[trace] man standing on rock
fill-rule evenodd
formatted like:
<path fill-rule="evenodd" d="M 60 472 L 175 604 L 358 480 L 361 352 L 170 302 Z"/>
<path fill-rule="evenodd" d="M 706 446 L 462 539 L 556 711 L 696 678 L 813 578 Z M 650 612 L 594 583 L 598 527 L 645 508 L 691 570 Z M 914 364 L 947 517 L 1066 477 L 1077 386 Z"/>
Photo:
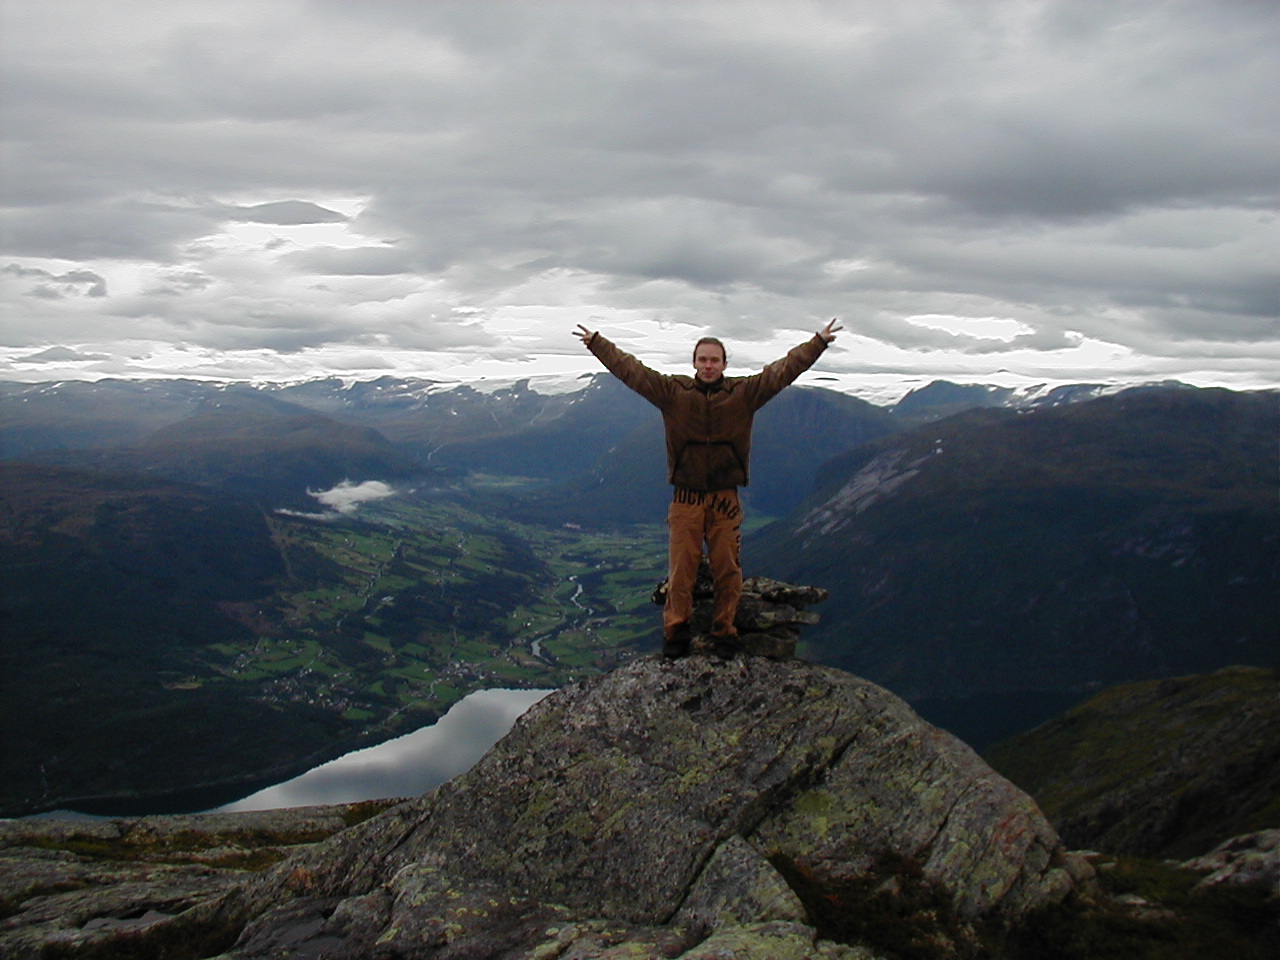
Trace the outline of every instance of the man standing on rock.
<path fill-rule="evenodd" d="M 697 341 L 693 354 L 694 377 L 657 373 L 598 333 L 580 325 L 575 333 L 608 370 L 663 412 L 669 480 L 675 490 L 668 514 L 669 540 L 668 586 L 663 616 L 663 655 L 672 659 L 688 655 L 692 637 L 693 591 L 705 541 L 716 592 L 711 640 L 716 654 L 729 659 L 738 652 L 739 642 L 734 622 L 741 593 L 740 532 L 742 513 L 737 487 L 748 485 L 751 432 L 755 412 L 810 367 L 830 344 L 841 327 L 834 318 L 823 329 L 754 376 L 724 377 L 728 358 L 722 341 L 709 336 Z"/>

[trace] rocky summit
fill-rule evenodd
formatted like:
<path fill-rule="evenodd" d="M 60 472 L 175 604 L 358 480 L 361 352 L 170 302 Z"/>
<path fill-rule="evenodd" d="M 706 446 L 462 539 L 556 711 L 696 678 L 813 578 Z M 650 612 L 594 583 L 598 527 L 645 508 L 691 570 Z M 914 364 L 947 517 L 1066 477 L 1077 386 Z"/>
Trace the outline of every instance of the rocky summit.
<path fill-rule="evenodd" d="M 473 769 L 427 794 L 383 810 L 325 809 L 257 814 L 50 825 L 56 821 L 13 821 L 0 836 L 9 876 L 0 923 L 0 953 L 6 956 L 121 956 L 463 960 L 630 958 L 822 958 L 832 960 L 902 955 L 904 937 L 928 937 L 929 956 L 978 956 L 980 937 L 1093 884 L 1092 867 L 1066 850 L 1036 804 L 953 736 L 929 725 L 891 692 L 844 672 L 791 658 L 691 656 L 677 661 L 646 657 L 540 700 Z M 273 836 L 275 867 L 253 873 L 237 854 L 253 835 Z M 174 859 L 176 851 L 199 847 L 205 826 L 217 833 L 210 850 Z"/>
<path fill-rule="evenodd" d="M 833 903 L 893 903 L 901 911 L 928 910 L 962 937 L 972 924 L 1012 922 L 1039 905 L 1058 901 L 1092 875 L 1089 867 L 1066 851 L 1034 803 L 957 739 L 921 721 L 905 703 L 881 688 L 843 672 L 795 660 L 693 657 L 672 662 L 649 657 L 541 700 L 470 772 L 295 856 L 221 903 L 222 922 L 246 923 L 228 958 L 332 957 L 474 958 L 867 957 L 864 947 L 834 941 L 823 917 Z"/>

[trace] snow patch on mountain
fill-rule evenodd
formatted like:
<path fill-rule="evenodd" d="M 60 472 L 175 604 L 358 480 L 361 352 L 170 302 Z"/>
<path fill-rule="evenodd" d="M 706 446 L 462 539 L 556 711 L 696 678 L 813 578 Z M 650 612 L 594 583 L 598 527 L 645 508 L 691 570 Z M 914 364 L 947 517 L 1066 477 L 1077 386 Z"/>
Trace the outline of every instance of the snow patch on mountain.
<path fill-rule="evenodd" d="M 797 528 L 798 533 L 805 536 L 806 549 L 815 539 L 846 527 L 859 515 L 875 503 L 891 495 L 919 473 L 921 465 L 932 456 L 942 451 L 936 447 L 931 453 L 903 463 L 908 451 L 900 449 L 880 454 L 874 458 L 834 495 L 820 506 L 809 512 Z"/>
<path fill-rule="evenodd" d="M 519 390 L 522 384 L 525 390 L 545 396 L 558 396 L 582 391 L 592 384 L 598 374 L 566 374 L 522 378 L 500 379 L 486 379 L 475 381 L 459 382 L 455 387 L 467 386 L 479 393 L 491 395 L 507 390 Z"/>

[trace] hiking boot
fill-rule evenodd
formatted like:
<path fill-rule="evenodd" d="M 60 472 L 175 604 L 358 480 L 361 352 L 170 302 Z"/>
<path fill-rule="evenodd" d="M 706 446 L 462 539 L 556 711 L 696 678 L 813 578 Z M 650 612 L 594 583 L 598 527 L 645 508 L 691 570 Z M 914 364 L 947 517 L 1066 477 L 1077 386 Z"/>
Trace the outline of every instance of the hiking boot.
<path fill-rule="evenodd" d="M 713 653 L 718 657 L 725 660 L 731 660 L 743 649 L 738 635 L 711 635 Z"/>
<path fill-rule="evenodd" d="M 679 659 L 689 655 L 691 647 L 689 641 L 668 640 L 664 640 L 662 647 L 662 657 L 665 659 Z"/>
<path fill-rule="evenodd" d="M 691 630 L 687 624 L 681 624 L 674 628 L 670 636 L 664 638 L 662 649 L 662 658 L 667 659 L 677 659 L 689 656 L 691 649 Z"/>

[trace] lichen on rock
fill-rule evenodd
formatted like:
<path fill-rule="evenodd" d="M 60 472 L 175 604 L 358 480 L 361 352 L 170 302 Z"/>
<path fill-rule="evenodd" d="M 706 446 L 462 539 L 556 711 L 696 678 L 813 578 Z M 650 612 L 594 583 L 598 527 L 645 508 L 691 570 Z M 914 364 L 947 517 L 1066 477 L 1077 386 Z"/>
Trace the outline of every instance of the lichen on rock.
<path fill-rule="evenodd" d="M 117 935 L 215 945 L 224 960 L 274 960 L 287 957 L 560 960 L 760 958 L 764 960 L 874 960 L 880 956 L 874 914 L 918 918 L 925 937 L 971 948 L 976 929 L 1005 926 L 1091 882 L 1091 867 L 1066 851 L 1036 805 L 954 737 L 925 723 L 898 696 L 846 672 L 794 659 L 794 634 L 823 592 L 752 578 L 744 603 L 743 635 L 769 638 L 765 656 L 640 658 L 602 676 L 572 684 L 542 699 L 466 774 L 344 830 L 330 824 L 330 839 L 302 847 L 268 872 L 219 881 L 195 898 L 169 897 L 173 916 L 140 913 L 145 897 L 131 906 L 146 928 Z M 141 823 L 90 828 L 159 842 L 193 825 Z M 4 923 L 16 930 L 39 909 L 55 909 L 35 896 Z M 80 927 L 65 933 L 86 945 L 114 932 Z M 28 924 L 24 944 L 39 946 Z"/>
<path fill-rule="evenodd" d="M 975 921 L 1005 923 L 1063 897 L 1088 876 L 1089 868 L 1073 861 L 1033 802 L 984 764 L 965 744 L 921 721 L 904 702 L 879 687 L 837 670 L 805 663 L 752 657 L 728 661 L 696 656 L 677 661 L 647 658 L 554 693 L 535 706 L 470 772 L 296 857 L 262 882 L 248 899 L 259 916 L 231 956 L 243 960 L 272 956 L 273 931 L 307 901 L 329 917 L 311 935 L 347 942 L 350 957 L 378 942 L 390 955 L 428 958 L 466 949 L 478 956 L 613 956 L 627 944 L 635 956 L 715 956 L 712 941 L 773 941 L 761 956 L 840 956 L 793 883 L 803 875 L 806 895 L 848 891 L 855 880 L 882 897 L 904 888 L 926 889 L 959 926 Z M 354 902 L 379 906 L 358 938 L 342 906 Z"/>

